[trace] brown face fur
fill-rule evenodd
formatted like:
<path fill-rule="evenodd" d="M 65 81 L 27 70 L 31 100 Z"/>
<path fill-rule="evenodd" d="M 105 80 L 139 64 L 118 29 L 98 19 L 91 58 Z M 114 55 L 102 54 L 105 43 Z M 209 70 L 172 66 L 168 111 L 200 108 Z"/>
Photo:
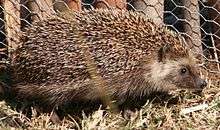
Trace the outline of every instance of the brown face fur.
<path fill-rule="evenodd" d="M 152 72 L 145 74 L 145 79 L 149 81 L 151 78 L 151 82 L 155 85 L 152 85 L 156 87 L 156 90 L 167 91 L 178 89 L 185 89 L 202 90 L 207 84 L 204 80 L 199 77 L 199 74 L 197 66 L 195 62 L 195 60 L 190 54 L 187 50 L 186 55 L 183 57 L 173 58 L 172 54 L 176 54 L 171 50 L 164 50 L 163 49 L 162 54 L 158 54 L 158 59 L 160 60 L 154 60 L 157 61 L 150 66 Z M 161 53 L 160 50 L 158 53 Z"/>
<path fill-rule="evenodd" d="M 206 85 L 205 81 L 200 78 L 199 75 L 198 70 L 196 68 L 196 64 L 192 63 L 187 59 L 186 58 L 184 59 L 179 59 L 181 60 L 176 62 L 170 63 L 167 64 L 173 64 L 172 67 L 168 73 L 167 77 L 166 77 L 163 79 L 170 83 L 176 86 L 176 88 L 187 89 L 203 89 Z"/>

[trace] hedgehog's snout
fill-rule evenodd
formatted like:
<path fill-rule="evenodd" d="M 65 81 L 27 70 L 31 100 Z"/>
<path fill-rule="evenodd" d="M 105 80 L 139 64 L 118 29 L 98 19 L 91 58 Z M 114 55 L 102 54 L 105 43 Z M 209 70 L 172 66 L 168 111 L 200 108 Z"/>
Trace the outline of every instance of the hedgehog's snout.
<path fill-rule="evenodd" d="M 202 80 L 200 86 L 202 89 L 206 87 L 207 86 L 207 82 L 204 80 Z"/>
<path fill-rule="evenodd" d="M 199 78 L 197 81 L 197 85 L 200 89 L 204 89 L 207 85 L 207 82 L 203 79 Z"/>

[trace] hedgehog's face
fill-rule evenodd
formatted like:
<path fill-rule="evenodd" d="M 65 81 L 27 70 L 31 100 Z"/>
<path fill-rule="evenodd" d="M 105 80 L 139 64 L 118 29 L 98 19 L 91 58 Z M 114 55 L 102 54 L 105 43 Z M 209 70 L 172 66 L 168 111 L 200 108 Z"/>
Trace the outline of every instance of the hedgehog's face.
<path fill-rule="evenodd" d="M 188 56 L 185 57 L 181 57 L 173 59 L 171 57 L 164 59 L 165 57 L 160 58 L 160 60 L 152 65 L 151 68 L 151 77 L 154 83 L 158 87 L 157 89 L 167 91 L 180 88 L 183 89 L 193 89 L 200 90 L 204 88 L 207 84 L 205 80 L 201 79 L 199 75 L 198 68 L 192 57 L 188 55 Z"/>
<path fill-rule="evenodd" d="M 197 65 L 189 61 L 189 59 L 185 58 L 181 59 L 178 60 L 180 61 L 173 61 L 169 63 L 169 62 L 164 64 L 164 66 L 171 66 L 169 67 L 165 67 L 164 70 L 165 71 L 167 71 L 167 76 L 164 77 L 164 79 L 168 86 L 170 83 L 171 87 L 172 85 L 177 88 L 186 89 L 200 89 L 200 90 L 204 88 L 207 84 L 205 80 L 201 79 L 198 72 L 198 67 L 195 66 Z M 168 70 L 165 70 L 166 69 Z"/>

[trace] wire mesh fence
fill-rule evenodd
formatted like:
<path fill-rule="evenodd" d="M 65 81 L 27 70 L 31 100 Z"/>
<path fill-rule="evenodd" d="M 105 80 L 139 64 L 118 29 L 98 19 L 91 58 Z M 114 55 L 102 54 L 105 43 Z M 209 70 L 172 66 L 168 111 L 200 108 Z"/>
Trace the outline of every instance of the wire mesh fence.
<path fill-rule="evenodd" d="M 56 15 L 57 12 L 61 12 L 67 8 L 74 11 L 81 11 L 85 9 L 108 8 L 112 7 L 127 10 L 138 11 L 144 14 L 149 18 L 153 20 L 156 24 L 165 24 L 169 28 L 182 35 L 183 35 L 185 43 L 197 54 L 201 54 L 203 58 L 204 67 L 211 72 L 219 73 L 220 71 L 220 11 L 220 0 L 0 0 L 0 54 L 1 62 L 5 62 L 10 55 L 11 50 L 15 49 L 19 44 L 20 33 L 34 22 L 48 18 L 52 15 Z M 211 63 L 211 67 L 207 65 Z"/>

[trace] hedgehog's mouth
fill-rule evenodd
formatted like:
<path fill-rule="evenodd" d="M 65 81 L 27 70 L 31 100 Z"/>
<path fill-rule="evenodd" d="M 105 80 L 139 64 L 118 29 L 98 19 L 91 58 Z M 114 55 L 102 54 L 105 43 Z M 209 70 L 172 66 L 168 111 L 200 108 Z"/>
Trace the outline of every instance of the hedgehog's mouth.
<path fill-rule="evenodd" d="M 199 88 L 191 87 L 187 87 L 182 89 L 188 90 L 194 92 L 201 92 L 205 89 L 203 88 Z"/>
<path fill-rule="evenodd" d="M 178 86 L 178 89 L 183 90 L 187 90 L 193 92 L 202 92 L 204 88 L 200 87 L 190 86 Z"/>

